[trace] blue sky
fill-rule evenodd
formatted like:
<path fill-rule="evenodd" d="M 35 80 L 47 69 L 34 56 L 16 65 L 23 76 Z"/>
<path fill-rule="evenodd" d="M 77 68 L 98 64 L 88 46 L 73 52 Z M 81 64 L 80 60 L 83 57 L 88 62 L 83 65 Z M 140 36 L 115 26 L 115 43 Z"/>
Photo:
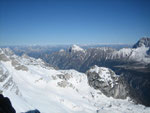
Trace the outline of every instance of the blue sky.
<path fill-rule="evenodd" d="M 0 0 L 0 45 L 22 45 L 40 44 L 44 45 L 50 44 L 54 45 L 57 44 L 76 44 L 111 43 L 135 43 L 140 38 L 144 36 L 150 36 L 150 0 Z"/>

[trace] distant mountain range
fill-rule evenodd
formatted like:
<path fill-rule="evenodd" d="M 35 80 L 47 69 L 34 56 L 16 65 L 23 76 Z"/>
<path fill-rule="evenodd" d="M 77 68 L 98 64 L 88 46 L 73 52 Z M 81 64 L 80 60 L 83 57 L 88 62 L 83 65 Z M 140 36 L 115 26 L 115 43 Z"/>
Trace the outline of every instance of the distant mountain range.
<path fill-rule="evenodd" d="M 32 57 L 37 58 L 42 57 L 43 54 L 51 54 L 51 53 L 59 51 L 60 49 L 64 49 L 64 50 L 68 49 L 71 45 L 29 45 L 31 46 L 23 45 L 17 46 L 13 45 L 15 46 L 0 46 L 0 48 L 11 48 L 9 49 L 13 50 L 14 53 L 20 56 L 23 54 L 26 54 Z M 86 49 L 90 48 L 103 47 L 111 47 L 117 49 L 123 48 L 126 47 L 132 47 L 132 45 L 130 44 L 85 44 L 83 45 L 79 45 L 83 48 Z"/>
<path fill-rule="evenodd" d="M 146 67 L 145 66 L 150 63 L 150 59 L 149 52 L 150 51 L 149 47 L 150 47 L 148 43 L 150 42 L 148 39 L 150 38 L 143 38 L 137 42 L 133 47 L 134 48 L 124 48 L 117 50 L 113 48 L 107 47 L 100 47 L 84 49 L 76 45 L 74 45 L 68 49 L 61 49 L 60 51 L 51 53 L 52 54 L 43 54 L 41 57 L 43 60 L 52 65 L 55 67 L 62 69 L 75 69 L 79 71 L 84 72 L 92 66 L 95 65 L 101 66 L 105 66 L 111 68 L 115 66 L 120 66 L 121 65 L 126 66 L 124 65 L 130 64 L 130 67 L 127 68 L 133 68 L 132 65 L 141 66 L 143 69 L 143 64 L 146 71 Z"/>

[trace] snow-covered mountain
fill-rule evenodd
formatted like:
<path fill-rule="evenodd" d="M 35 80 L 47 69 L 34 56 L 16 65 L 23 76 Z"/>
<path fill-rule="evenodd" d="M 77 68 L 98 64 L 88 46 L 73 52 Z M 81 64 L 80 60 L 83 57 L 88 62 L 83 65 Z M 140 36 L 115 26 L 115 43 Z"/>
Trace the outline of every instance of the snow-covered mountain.
<path fill-rule="evenodd" d="M 129 62 L 130 61 L 135 62 L 146 63 L 146 64 L 150 63 L 150 57 L 147 53 L 149 49 L 149 47 L 147 47 L 144 45 L 141 46 L 136 48 L 125 48 L 121 49 L 118 51 L 113 52 L 112 55 L 112 59 L 121 59 L 125 60 Z"/>
<path fill-rule="evenodd" d="M 74 44 L 75 45 L 73 45 L 69 48 L 69 52 L 84 52 L 86 51 L 82 48 Z"/>
<path fill-rule="evenodd" d="M 74 70 L 56 70 L 51 67 L 47 67 L 45 63 L 40 59 L 35 59 L 24 55 L 20 57 L 15 55 L 8 49 L 0 49 L 0 92 L 5 96 L 9 97 L 11 101 L 14 108 L 16 109 L 17 113 L 26 112 L 30 110 L 38 109 L 42 113 L 108 113 L 112 112 L 127 113 L 139 112 L 140 113 L 149 113 L 150 109 L 142 105 L 136 105 L 131 101 L 130 101 L 129 97 L 123 100 L 121 99 L 113 99 L 115 98 L 105 96 L 101 90 L 97 89 L 97 90 L 89 86 L 88 82 L 88 78 L 86 74 L 78 72 Z M 94 73 L 98 71 L 99 76 L 98 80 L 103 82 L 109 86 L 114 87 L 118 83 L 117 80 L 118 76 L 113 73 L 114 72 L 107 68 L 101 68 L 96 66 L 97 69 L 91 68 L 88 72 Z"/>

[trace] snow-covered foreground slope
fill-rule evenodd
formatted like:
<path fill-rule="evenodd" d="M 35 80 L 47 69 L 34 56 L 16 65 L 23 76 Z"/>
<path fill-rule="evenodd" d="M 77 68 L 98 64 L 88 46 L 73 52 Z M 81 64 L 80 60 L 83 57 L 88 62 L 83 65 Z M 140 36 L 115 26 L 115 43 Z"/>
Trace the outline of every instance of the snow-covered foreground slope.
<path fill-rule="evenodd" d="M 17 113 L 26 112 L 30 110 L 38 109 L 42 113 L 97 113 L 95 112 L 102 113 L 150 113 L 150 108 L 147 108 L 141 105 L 136 105 L 128 99 L 123 100 L 119 99 L 109 98 L 104 95 L 98 90 L 96 90 L 89 86 L 86 74 L 78 72 L 74 70 L 56 70 L 50 67 L 48 67 L 39 59 L 35 59 L 25 56 L 19 57 L 13 54 L 10 50 L 4 49 L 0 49 L 0 90 L 3 94 L 5 96 L 9 97 L 11 101 L 14 108 L 16 109 Z"/>

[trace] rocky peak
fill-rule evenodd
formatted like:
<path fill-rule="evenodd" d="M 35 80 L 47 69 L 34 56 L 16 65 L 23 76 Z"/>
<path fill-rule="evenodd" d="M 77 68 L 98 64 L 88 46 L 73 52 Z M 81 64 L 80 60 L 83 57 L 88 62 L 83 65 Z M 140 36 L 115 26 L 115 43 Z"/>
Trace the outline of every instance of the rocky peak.
<path fill-rule="evenodd" d="M 150 47 L 150 38 L 146 37 L 144 37 L 140 39 L 133 47 L 134 48 L 143 47 L 141 46 Z"/>

